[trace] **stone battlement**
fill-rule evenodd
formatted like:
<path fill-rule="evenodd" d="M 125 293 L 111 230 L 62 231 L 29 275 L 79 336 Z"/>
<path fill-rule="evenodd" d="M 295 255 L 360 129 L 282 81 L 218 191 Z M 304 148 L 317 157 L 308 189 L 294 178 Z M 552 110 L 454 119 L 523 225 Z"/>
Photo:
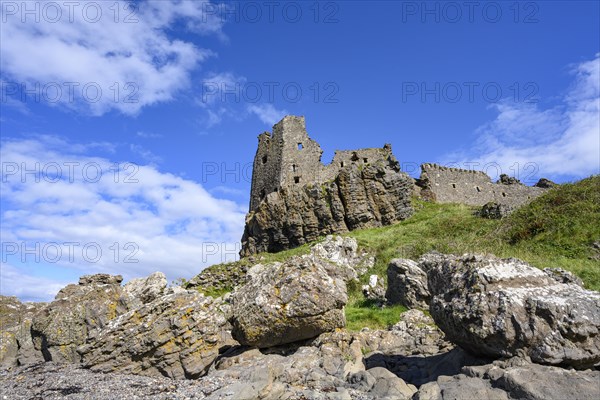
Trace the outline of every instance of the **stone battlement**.
<path fill-rule="evenodd" d="M 429 163 L 421 164 L 421 177 L 416 181 L 422 196 L 430 200 L 442 203 L 458 203 L 481 206 L 490 202 L 494 202 L 516 208 L 529 202 L 546 191 L 546 188 L 526 186 L 514 179 L 510 180 L 510 183 L 493 183 L 490 177 L 482 171 L 469 170 L 447 167 Z"/>

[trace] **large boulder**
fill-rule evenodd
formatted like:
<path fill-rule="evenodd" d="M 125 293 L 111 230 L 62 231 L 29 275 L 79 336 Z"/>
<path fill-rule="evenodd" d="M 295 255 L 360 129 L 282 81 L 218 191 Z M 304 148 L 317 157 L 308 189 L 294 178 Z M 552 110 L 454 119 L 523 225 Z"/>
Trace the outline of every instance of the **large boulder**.
<path fill-rule="evenodd" d="M 80 356 L 76 351 L 77 347 L 92 339 L 112 320 L 122 313 L 126 311 L 126 307 L 120 302 L 122 291 L 120 284 L 122 280 L 121 275 L 96 274 L 81 277 L 78 285 L 71 284 L 60 290 L 54 301 L 40 311 L 33 319 L 31 331 L 35 348 L 43 353 L 45 361 L 77 363 L 80 361 Z"/>
<path fill-rule="evenodd" d="M 393 259 L 388 266 L 387 272 L 388 284 L 386 294 L 387 301 L 391 304 L 401 304 L 409 308 L 427 308 L 431 297 L 429 292 L 427 280 L 427 274 L 419 266 L 416 262 L 408 259 Z"/>
<path fill-rule="evenodd" d="M 444 331 L 448 339 L 473 353 L 498 357 L 521 355 L 529 356 L 535 362 L 543 364 L 566 365 L 578 368 L 586 368 L 600 362 L 600 293 L 586 290 L 576 284 L 559 282 L 544 272 L 516 259 L 499 259 L 492 256 L 466 255 L 460 257 L 435 255 L 422 263 L 427 271 L 429 288 L 433 296 L 430 306 L 430 312 L 438 326 Z"/>
<path fill-rule="evenodd" d="M 230 326 L 227 322 L 228 305 L 220 298 L 214 299 L 193 291 L 189 291 L 179 288 L 169 288 L 165 294 L 122 315 L 108 324 L 92 342 L 78 348 L 78 352 L 81 356 L 83 365 L 95 371 L 132 373 L 153 376 L 167 376 L 175 379 L 194 378 L 203 375 L 223 349 L 234 344 L 229 332 Z"/>
<path fill-rule="evenodd" d="M 331 277 L 326 269 L 331 266 L 327 262 L 309 255 L 292 257 L 283 263 L 277 262 L 265 265 L 259 264 L 248 270 L 248 282 L 232 294 L 232 313 L 233 337 L 242 344 L 260 347 L 269 347 L 315 337 L 324 332 L 331 331 L 345 326 L 344 306 L 347 301 L 346 285 L 341 278 Z"/>

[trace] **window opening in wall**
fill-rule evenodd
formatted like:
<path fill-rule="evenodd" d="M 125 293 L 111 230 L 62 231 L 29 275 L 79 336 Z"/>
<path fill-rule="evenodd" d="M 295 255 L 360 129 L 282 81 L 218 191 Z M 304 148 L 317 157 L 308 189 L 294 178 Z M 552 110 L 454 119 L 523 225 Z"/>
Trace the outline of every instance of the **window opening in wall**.
<path fill-rule="evenodd" d="M 506 193 L 502 192 L 502 196 L 505 197 L 506 197 Z"/>
<path fill-rule="evenodd" d="M 262 157 L 262 164 L 266 164 L 267 160 L 267 156 L 266 155 Z"/>
<path fill-rule="evenodd" d="M 296 166 L 297 168 L 296 164 L 293 164 L 292 167 L 292 171 L 295 172 L 296 172 Z"/>
<path fill-rule="evenodd" d="M 302 143 L 298 143 L 297 148 L 299 149 L 297 150 L 301 150 L 303 149 L 303 145 Z"/>
<path fill-rule="evenodd" d="M 456 188 L 456 184 L 452 183 L 452 187 L 455 188 Z"/>
<path fill-rule="evenodd" d="M 364 163 L 368 163 L 368 159 L 367 158 L 363 158 Z"/>
<path fill-rule="evenodd" d="M 355 161 L 354 162 L 359 160 L 358 156 L 356 152 L 354 152 L 351 158 L 351 161 Z"/>
<path fill-rule="evenodd" d="M 344 167 L 344 162 L 340 162 L 340 166 L 343 167 Z"/>
<path fill-rule="evenodd" d="M 477 192 L 481 192 L 481 189 L 478 187 L 476 187 Z"/>
<path fill-rule="evenodd" d="M 297 185 L 300 181 L 300 177 L 294 177 L 294 181 Z"/>

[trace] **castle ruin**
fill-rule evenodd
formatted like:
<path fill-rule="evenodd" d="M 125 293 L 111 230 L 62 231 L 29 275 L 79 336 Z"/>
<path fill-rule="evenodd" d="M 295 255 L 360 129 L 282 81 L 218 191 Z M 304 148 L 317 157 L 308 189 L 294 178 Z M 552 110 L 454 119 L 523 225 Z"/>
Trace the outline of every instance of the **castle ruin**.
<path fill-rule="evenodd" d="M 412 178 L 400 171 L 399 163 L 392 154 L 391 146 L 387 144 L 380 148 L 371 148 L 352 151 L 336 151 L 331 164 L 325 165 L 321 162 L 322 150 L 319 144 L 307 135 L 304 117 L 286 116 L 273 127 L 273 133 L 265 132 L 258 136 L 259 145 L 254 160 L 249 212 L 247 216 L 240 255 L 245 256 L 261 252 L 275 252 L 299 246 L 328 234 L 346 232 L 350 230 L 386 225 L 405 219 L 412 214 L 410 199 L 414 185 Z"/>
<path fill-rule="evenodd" d="M 286 116 L 274 126 L 272 133 L 264 132 L 258 136 L 258 148 L 254 159 L 249 212 L 247 216 L 240 254 L 243 257 L 262 252 L 276 252 L 299 246 L 312 241 L 323 235 L 392 224 L 407 218 L 413 213 L 410 198 L 415 194 L 425 199 L 442 203 L 459 203 L 481 206 L 493 202 L 515 209 L 545 192 L 546 188 L 525 186 L 512 177 L 494 184 L 485 172 L 443 167 L 435 164 L 422 164 L 420 178 L 415 180 L 402 171 L 389 143 L 380 148 L 336 151 L 331 163 L 324 165 L 321 160 L 323 152 L 319 144 L 307 135 L 304 117 Z"/>
<path fill-rule="evenodd" d="M 458 203 L 476 206 L 482 206 L 491 202 L 502 204 L 514 209 L 527 203 L 544 193 L 547 189 L 539 186 L 539 182 L 534 186 L 526 186 L 514 178 L 501 182 L 493 183 L 490 177 L 485 172 L 446 167 L 435 164 L 426 163 L 421 165 L 421 174 L 416 183 L 420 189 L 420 194 L 423 198 L 440 203 Z"/>
<path fill-rule="evenodd" d="M 389 163 L 393 156 L 391 147 L 388 143 L 382 148 L 370 148 L 348 151 L 335 151 L 333 161 L 325 166 L 321 161 L 323 151 L 318 143 L 309 137 L 305 125 L 305 118 L 296 116 L 286 116 L 273 127 L 273 133 L 265 132 L 258 136 L 258 148 L 254 159 L 250 201 L 250 211 L 255 210 L 260 203 L 270 193 L 277 192 L 283 188 L 301 187 L 307 184 L 321 184 L 335 179 L 341 169 L 352 164 L 363 165 L 379 163 Z"/>

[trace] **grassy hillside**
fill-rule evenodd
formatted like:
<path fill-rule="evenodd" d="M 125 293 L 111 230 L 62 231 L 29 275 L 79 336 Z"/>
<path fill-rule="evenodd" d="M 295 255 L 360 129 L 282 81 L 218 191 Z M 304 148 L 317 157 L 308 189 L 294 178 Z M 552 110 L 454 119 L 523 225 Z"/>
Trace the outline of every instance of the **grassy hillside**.
<path fill-rule="evenodd" d="M 356 238 L 360 245 L 376 255 L 376 265 L 362 279 L 365 284 L 370 274 L 376 274 L 385 279 L 387 267 L 390 260 L 397 257 L 414 259 L 431 250 L 459 254 L 470 252 L 495 254 L 500 257 L 514 257 L 519 258 L 539 268 L 559 267 L 572 272 L 581 277 L 587 288 L 600 291 L 600 253 L 591 246 L 594 241 L 600 241 L 600 176 L 594 176 L 575 183 L 562 185 L 552 190 L 502 220 L 489 220 L 473 215 L 477 208 L 456 204 L 434 204 L 416 200 L 412 203 L 417 211 L 410 219 L 391 226 L 350 232 L 348 235 Z M 349 329 L 358 329 L 364 326 L 380 328 L 397 322 L 402 307 L 391 307 L 381 310 L 366 303 L 360 291 L 360 283 L 349 287 L 350 300 L 346 312 Z M 309 252 L 309 245 L 276 254 L 262 254 L 263 262 L 283 260 L 292 255 Z M 232 268 L 234 264 L 224 266 L 215 266 L 215 268 Z M 249 263 L 246 259 L 236 263 Z"/>
<path fill-rule="evenodd" d="M 595 176 L 572 184 L 566 184 L 552 190 L 502 220 L 487 220 L 474 215 L 476 207 L 454 204 L 435 204 L 419 201 L 414 202 L 417 211 L 412 218 L 392 226 L 352 232 L 348 235 L 356 238 L 360 245 L 374 252 L 377 257 L 374 273 L 385 276 L 387 265 L 392 258 L 399 257 L 414 259 L 431 250 L 447 253 L 461 254 L 467 252 L 490 253 L 502 257 L 514 257 L 522 259 L 539 268 L 558 267 L 571 271 L 582 278 L 588 288 L 600 291 L 600 260 L 592 259 L 595 254 L 591 244 L 595 241 L 600 241 L 600 176 Z"/>

